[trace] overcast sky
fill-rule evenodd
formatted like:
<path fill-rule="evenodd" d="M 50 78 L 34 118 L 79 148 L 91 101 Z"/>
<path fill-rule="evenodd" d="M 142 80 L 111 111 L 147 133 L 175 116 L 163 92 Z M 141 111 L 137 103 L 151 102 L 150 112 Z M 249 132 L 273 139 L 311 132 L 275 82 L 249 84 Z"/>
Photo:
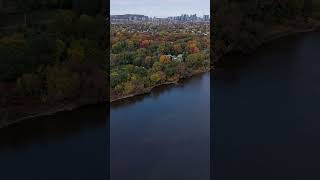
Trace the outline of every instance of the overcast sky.
<path fill-rule="evenodd" d="M 162 17 L 175 16 L 183 14 L 196 14 L 201 16 L 205 14 L 210 14 L 210 0 L 110 0 L 110 11 L 111 15 L 132 14 L 140 14 L 150 16 Z"/>

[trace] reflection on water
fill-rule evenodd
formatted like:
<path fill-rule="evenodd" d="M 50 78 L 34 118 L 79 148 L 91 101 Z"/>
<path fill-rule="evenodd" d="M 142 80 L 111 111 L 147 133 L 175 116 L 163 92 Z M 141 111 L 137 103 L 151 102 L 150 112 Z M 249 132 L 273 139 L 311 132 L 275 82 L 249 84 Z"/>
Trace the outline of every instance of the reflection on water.
<path fill-rule="evenodd" d="M 164 179 L 168 180 L 185 179 L 183 180 L 209 179 L 209 149 L 210 89 L 209 72 L 186 80 L 177 85 L 164 86 L 157 88 L 148 95 L 126 100 L 112 105 L 110 110 L 111 116 L 111 137 L 110 141 L 111 153 L 111 180 L 118 180 L 128 179 L 135 180 L 157 180 Z"/>
<path fill-rule="evenodd" d="M 24 121 L 20 123 L 12 125 L 6 128 L 0 129 L 0 179 L 12 180 L 19 179 L 31 179 L 35 180 L 40 179 L 53 180 L 59 179 L 63 180 L 78 179 L 82 180 L 93 179 L 106 179 L 107 175 L 107 149 L 108 151 L 107 142 L 108 136 L 106 125 L 109 116 L 107 105 L 97 105 L 82 108 L 69 112 L 64 112 L 51 116 L 43 117 Z"/>

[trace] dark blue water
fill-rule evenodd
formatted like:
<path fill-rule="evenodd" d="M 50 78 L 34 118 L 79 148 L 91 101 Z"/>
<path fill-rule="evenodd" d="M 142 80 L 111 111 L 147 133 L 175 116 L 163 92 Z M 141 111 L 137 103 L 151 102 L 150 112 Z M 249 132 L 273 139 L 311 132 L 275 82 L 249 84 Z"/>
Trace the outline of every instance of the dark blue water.
<path fill-rule="evenodd" d="M 154 90 L 150 95 L 129 100 L 121 103 L 113 104 L 110 111 L 111 115 L 111 137 L 110 141 L 111 153 L 111 180 L 183 180 L 210 180 L 210 77 L 210 73 L 202 75 L 196 76 L 176 86 L 165 87 Z"/>
<path fill-rule="evenodd" d="M 233 180 L 238 179 L 253 180 L 314 179 L 320 179 L 320 70 L 320 33 L 314 32 L 283 38 L 268 44 L 249 56 L 241 56 L 233 55 L 225 58 L 229 63 L 220 66 L 212 76 L 213 101 L 212 105 L 214 134 L 211 139 L 214 145 L 213 156 L 213 178 L 217 180 Z"/>
<path fill-rule="evenodd" d="M 106 180 L 108 169 L 107 157 L 108 146 L 107 144 L 108 134 L 106 126 L 108 115 L 108 110 L 106 105 L 99 105 L 82 108 L 71 112 L 58 113 L 52 116 L 28 120 L 6 128 L 0 129 L 0 180 L 20 180 L 24 179 L 41 180 L 70 180 L 74 179 L 79 180 Z"/>
<path fill-rule="evenodd" d="M 110 167 L 112 180 L 133 180 L 164 179 L 169 180 L 183 179 L 188 180 L 209 179 L 210 163 L 209 165 L 210 155 L 209 147 L 210 137 L 210 98 L 210 83 L 209 72 L 184 81 L 179 85 L 158 88 L 149 95 L 141 96 L 111 105 L 111 150 L 108 145 L 108 109 L 107 105 L 90 106 L 70 112 L 65 112 L 50 116 L 25 121 L 0 130 L 0 180 L 11 180 L 31 179 L 36 180 L 68 180 L 72 179 L 83 180 L 91 179 L 96 180 L 108 179 L 108 171 Z M 112 160 L 107 161 L 109 150 L 111 151 Z"/>

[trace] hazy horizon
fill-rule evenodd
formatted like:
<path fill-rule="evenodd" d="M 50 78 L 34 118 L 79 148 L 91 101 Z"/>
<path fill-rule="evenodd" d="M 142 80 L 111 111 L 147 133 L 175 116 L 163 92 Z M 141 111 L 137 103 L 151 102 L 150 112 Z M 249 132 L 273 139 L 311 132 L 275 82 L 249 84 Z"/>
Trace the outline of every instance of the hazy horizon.
<path fill-rule="evenodd" d="M 197 14 L 197 16 L 210 15 L 210 0 L 196 0 L 198 1 L 190 0 L 163 0 L 159 1 L 149 0 L 138 0 L 140 1 L 132 0 L 110 0 L 110 15 L 136 14 L 145 15 L 151 17 L 160 17 L 179 16 L 182 14 Z"/>

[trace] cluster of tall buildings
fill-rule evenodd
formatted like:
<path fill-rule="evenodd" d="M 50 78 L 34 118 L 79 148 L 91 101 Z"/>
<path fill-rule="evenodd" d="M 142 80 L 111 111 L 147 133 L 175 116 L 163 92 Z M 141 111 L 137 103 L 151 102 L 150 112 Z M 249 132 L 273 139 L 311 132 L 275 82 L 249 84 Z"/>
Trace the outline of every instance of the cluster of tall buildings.
<path fill-rule="evenodd" d="M 195 14 L 190 15 L 184 14 L 180 15 L 182 16 L 178 16 L 168 17 L 169 20 L 177 21 L 181 21 L 185 22 L 190 21 L 196 22 L 194 21 L 210 21 L 210 16 L 208 15 L 203 15 L 203 17 L 199 17 Z"/>

